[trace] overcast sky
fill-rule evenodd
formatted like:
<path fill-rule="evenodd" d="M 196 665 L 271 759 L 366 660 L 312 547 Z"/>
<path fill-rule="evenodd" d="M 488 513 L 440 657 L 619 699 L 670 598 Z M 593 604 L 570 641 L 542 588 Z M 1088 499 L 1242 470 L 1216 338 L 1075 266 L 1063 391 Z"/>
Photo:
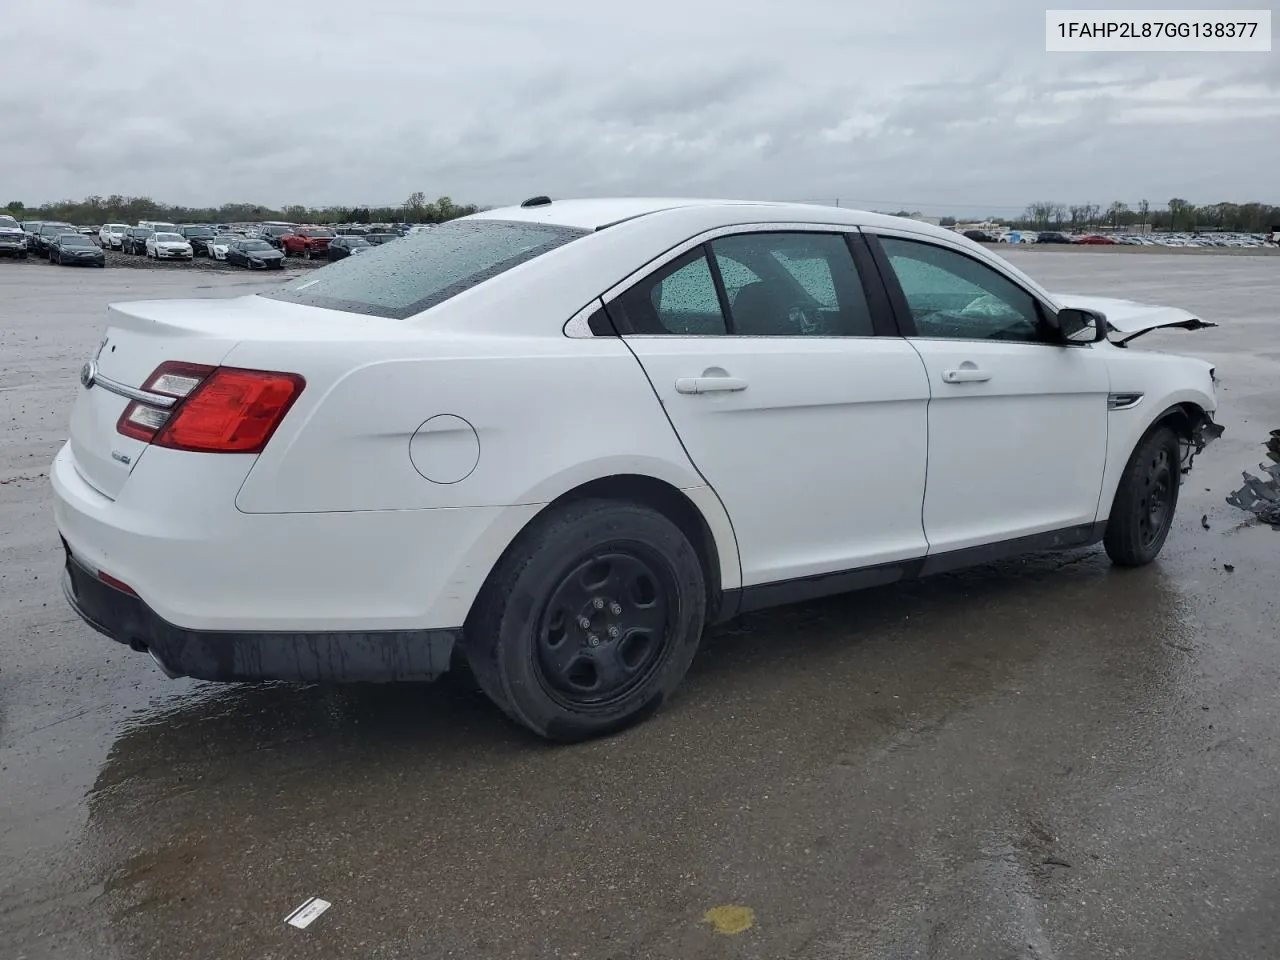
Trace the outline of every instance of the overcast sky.
<path fill-rule="evenodd" d="M 934 212 L 1010 212 L 1031 201 L 1162 203 L 1174 195 L 1198 202 L 1261 200 L 1280 204 L 1280 54 L 1046 54 L 1044 7 L 1103 7 L 1105 3 L 1014 0 L 320 0 L 1 0 L 0 199 L 32 203 L 97 194 L 142 194 L 173 203 L 397 204 L 413 191 L 494 205 L 541 193 L 557 196 L 644 194 L 831 200 L 883 209 L 903 206 Z M 1163 7 L 1273 7 L 1276 0 L 1163 2 Z"/>

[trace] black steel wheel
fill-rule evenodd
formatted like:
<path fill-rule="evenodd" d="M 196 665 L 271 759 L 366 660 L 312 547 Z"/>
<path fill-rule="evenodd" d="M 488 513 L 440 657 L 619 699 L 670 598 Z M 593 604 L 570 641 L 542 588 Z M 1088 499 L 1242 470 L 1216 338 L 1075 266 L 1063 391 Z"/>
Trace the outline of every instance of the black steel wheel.
<path fill-rule="evenodd" d="M 1158 425 L 1145 435 L 1133 452 L 1120 481 L 1104 537 L 1104 545 L 1109 556 L 1117 565 L 1131 567 L 1146 565 L 1155 559 L 1164 545 L 1173 523 L 1180 489 L 1180 442 L 1176 433 L 1168 426 Z"/>
<path fill-rule="evenodd" d="M 513 718 L 545 738 L 576 742 L 616 732 L 651 715 L 682 680 L 695 654 L 705 620 L 706 586 L 701 560 L 686 535 L 661 513 L 638 504 L 604 500 L 584 500 L 551 510 L 520 535 L 498 563 L 476 602 L 464 630 L 464 650 L 473 673 L 486 693 Z"/>
<path fill-rule="evenodd" d="M 553 697 L 570 707 L 593 706 L 621 698 L 644 682 L 661 661 L 669 645 L 671 612 L 678 592 L 670 564 L 639 544 L 618 544 L 604 550 L 589 550 L 567 569 L 541 612 L 535 637 L 537 674 Z"/>

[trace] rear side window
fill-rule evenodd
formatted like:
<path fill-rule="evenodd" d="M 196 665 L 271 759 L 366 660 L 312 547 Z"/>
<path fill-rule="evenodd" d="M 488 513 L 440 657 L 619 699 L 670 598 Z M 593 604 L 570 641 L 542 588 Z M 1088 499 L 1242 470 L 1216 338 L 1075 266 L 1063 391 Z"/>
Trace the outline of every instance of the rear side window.
<path fill-rule="evenodd" d="M 415 315 L 491 278 L 588 233 L 590 231 L 544 224 L 490 220 L 455 220 L 389 244 L 375 246 L 361 256 L 342 259 L 277 290 L 261 294 L 268 298 L 361 314 L 400 319 Z"/>

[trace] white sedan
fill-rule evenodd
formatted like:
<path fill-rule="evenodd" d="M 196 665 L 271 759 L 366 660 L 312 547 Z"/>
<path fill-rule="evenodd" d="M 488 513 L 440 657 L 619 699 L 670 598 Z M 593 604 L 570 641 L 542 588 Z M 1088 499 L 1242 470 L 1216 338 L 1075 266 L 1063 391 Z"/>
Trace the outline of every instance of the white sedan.
<path fill-rule="evenodd" d="M 219 234 L 208 243 L 208 247 L 210 255 L 214 260 L 221 261 L 225 261 L 227 257 L 227 252 L 231 244 L 236 241 L 244 239 L 243 236 L 236 234 Z"/>
<path fill-rule="evenodd" d="M 651 713 L 682 681 L 706 625 L 767 606 L 943 571 L 1029 551 L 1102 544 L 1117 565 L 1149 564 L 1169 535 L 1183 473 L 1217 428 L 1214 368 L 1200 360 L 1122 348 L 1152 328 L 1211 326 L 1183 310 L 1053 294 L 976 242 L 917 221 L 820 206 L 677 200 L 534 201 L 439 225 L 249 297 L 112 304 L 99 350 L 83 367 L 69 434 L 51 469 L 69 600 L 82 617 L 109 637 L 150 652 L 167 673 L 213 680 L 427 680 L 446 670 L 455 651 L 465 656 L 483 688 L 508 715 L 549 739 L 576 740 L 614 731 Z"/>
<path fill-rule="evenodd" d="M 127 224 L 104 224 L 98 232 L 99 245 L 105 250 L 122 249 L 125 232 L 129 229 Z"/>
<path fill-rule="evenodd" d="M 146 256 L 157 260 L 166 259 L 179 259 L 192 260 L 194 254 L 191 244 L 181 234 L 161 232 L 149 234 L 146 243 Z"/>

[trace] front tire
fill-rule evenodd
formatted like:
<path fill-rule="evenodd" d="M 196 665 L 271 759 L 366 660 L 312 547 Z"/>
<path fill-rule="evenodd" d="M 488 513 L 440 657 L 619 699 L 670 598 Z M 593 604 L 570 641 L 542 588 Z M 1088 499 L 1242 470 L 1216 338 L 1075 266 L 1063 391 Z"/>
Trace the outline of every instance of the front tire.
<path fill-rule="evenodd" d="M 662 514 L 638 504 L 595 499 L 570 504 L 536 521 L 508 548 L 479 595 L 464 630 L 465 655 L 481 687 L 507 714 L 545 739 L 576 742 L 614 733 L 650 716 L 682 681 L 697 650 L 706 617 L 706 580 L 697 552 L 682 531 Z"/>
<path fill-rule="evenodd" d="M 1181 447 L 1177 434 L 1167 425 L 1158 425 L 1146 434 L 1136 447 L 1121 477 L 1104 536 L 1104 546 L 1109 557 L 1119 567 L 1136 567 L 1148 564 L 1160 553 L 1171 528 L 1179 496 Z"/>

